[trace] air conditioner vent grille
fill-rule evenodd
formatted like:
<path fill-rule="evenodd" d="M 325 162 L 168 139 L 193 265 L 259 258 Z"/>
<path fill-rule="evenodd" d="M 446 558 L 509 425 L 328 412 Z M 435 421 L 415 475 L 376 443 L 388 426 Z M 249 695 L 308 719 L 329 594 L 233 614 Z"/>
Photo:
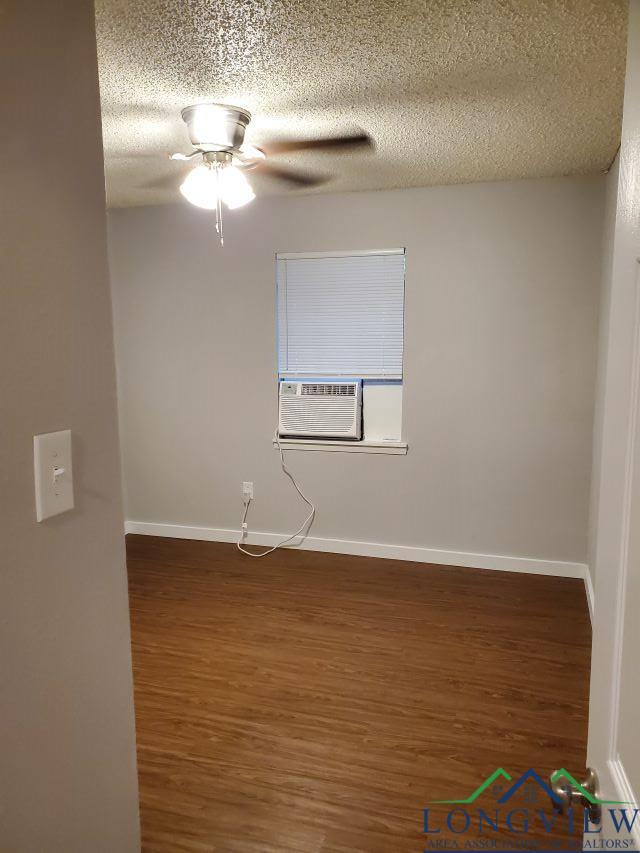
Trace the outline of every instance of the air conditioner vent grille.
<path fill-rule="evenodd" d="M 350 384 L 302 383 L 301 388 L 302 395 L 317 396 L 315 395 L 332 396 L 350 396 L 352 397 L 356 395 L 356 384 Z"/>
<path fill-rule="evenodd" d="M 330 380 L 293 381 L 287 380 L 280 383 L 279 396 L 279 434 L 285 436 L 344 438 L 360 439 L 362 420 L 361 414 L 362 398 L 362 387 L 359 382 Z"/>

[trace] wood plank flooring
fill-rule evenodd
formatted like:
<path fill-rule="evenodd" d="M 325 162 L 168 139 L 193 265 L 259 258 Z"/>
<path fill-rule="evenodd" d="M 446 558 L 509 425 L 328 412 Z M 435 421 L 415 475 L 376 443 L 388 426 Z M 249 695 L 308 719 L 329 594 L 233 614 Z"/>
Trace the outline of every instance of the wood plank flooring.
<path fill-rule="evenodd" d="M 478 833 L 456 834 L 444 825 L 448 806 L 431 806 L 430 818 L 441 834 L 423 835 L 423 810 L 434 799 L 465 798 L 499 766 L 514 778 L 531 766 L 543 775 L 562 765 L 576 774 L 585 768 L 590 630 L 582 581 L 308 552 L 281 551 L 259 562 L 243 556 L 232 545 L 132 536 L 127 536 L 143 849 L 157 853 L 217 851 L 236 853 L 418 853 L 446 840 L 462 848 Z M 467 809 L 497 809 L 493 788 Z M 503 850 L 514 839 L 502 830 L 484 834 Z M 530 843 L 550 840 L 540 828 L 523 837 Z M 563 823 L 551 836 L 558 842 L 572 837 Z M 547 807 L 542 796 L 535 808 Z"/>

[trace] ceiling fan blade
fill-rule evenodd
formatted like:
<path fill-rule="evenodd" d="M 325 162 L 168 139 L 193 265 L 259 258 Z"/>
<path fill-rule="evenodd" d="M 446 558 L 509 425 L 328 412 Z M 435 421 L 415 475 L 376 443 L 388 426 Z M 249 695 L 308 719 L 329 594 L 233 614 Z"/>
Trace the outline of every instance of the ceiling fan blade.
<path fill-rule="evenodd" d="M 255 173 L 284 182 L 296 187 L 311 187 L 321 185 L 329 180 L 329 176 L 310 175 L 306 173 L 285 168 L 265 162 L 261 162 L 251 170 Z"/>
<path fill-rule="evenodd" d="M 266 154 L 270 155 L 302 151 L 324 151 L 328 152 L 339 149 L 373 148 L 373 140 L 366 132 L 361 132 L 353 134 L 346 134 L 341 136 L 306 139 L 294 139 L 276 140 L 261 145 Z"/>
<path fill-rule="evenodd" d="M 169 155 L 169 159 L 173 161 L 188 161 L 190 160 L 199 154 L 202 154 L 202 151 L 196 150 L 187 154 L 179 152 Z"/>

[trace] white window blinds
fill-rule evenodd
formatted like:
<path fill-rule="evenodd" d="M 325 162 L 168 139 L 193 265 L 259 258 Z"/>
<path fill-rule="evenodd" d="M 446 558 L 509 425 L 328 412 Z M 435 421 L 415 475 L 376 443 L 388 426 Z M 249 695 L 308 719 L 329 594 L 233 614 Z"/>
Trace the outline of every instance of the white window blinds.
<path fill-rule="evenodd" d="M 404 303 L 404 249 L 381 252 L 330 256 L 326 255 L 277 255 L 279 373 L 288 376 L 300 375 L 330 377 L 336 376 L 402 379 Z"/>

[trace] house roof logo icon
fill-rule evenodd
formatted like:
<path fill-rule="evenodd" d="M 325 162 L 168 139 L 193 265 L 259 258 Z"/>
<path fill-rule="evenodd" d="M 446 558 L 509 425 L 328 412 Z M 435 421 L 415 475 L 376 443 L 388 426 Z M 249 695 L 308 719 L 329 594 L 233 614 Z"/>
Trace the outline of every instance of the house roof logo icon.
<path fill-rule="evenodd" d="M 526 785 L 535 784 L 547 795 L 552 803 L 560 805 L 562 801 L 547 782 L 532 768 L 527 769 L 521 776 L 514 781 L 511 775 L 503 768 L 499 767 L 491 774 L 466 798 L 432 800 L 432 804 L 468 805 L 472 803 L 489 788 L 501 780 L 508 782 L 514 782 L 500 796 L 497 801 L 500 805 L 506 803 L 520 790 Z M 600 799 L 589 792 L 565 769 L 561 768 L 553 773 L 551 778 L 552 783 L 563 777 L 571 787 L 581 793 L 587 802 L 592 804 L 611 805 L 627 805 L 626 801 L 606 800 Z"/>

